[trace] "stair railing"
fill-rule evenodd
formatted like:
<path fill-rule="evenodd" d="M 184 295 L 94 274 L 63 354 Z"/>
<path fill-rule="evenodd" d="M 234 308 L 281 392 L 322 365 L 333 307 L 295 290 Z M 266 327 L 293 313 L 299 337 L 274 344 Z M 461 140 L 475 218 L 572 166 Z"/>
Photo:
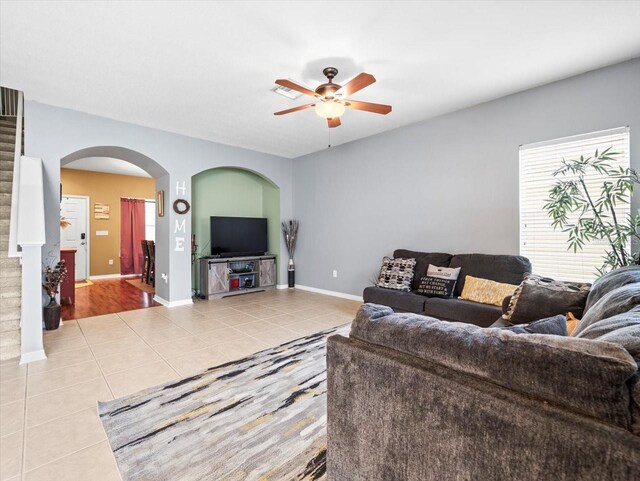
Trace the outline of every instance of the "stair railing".
<path fill-rule="evenodd" d="M 23 93 L 18 90 L 15 108 L 10 111 L 15 111 L 16 117 L 16 138 L 14 154 L 14 164 L 12 186 L 12 198 L 10 216 L 8 248 L 8 257 L 21 257 L 20 248 L 17 241 L 17 227 L 19 196 L 20 172 L 20 160 L 22 153 L 23 119 Z M 3 98 L 5 92 L 10 89 L 3 88 Z M 7 107 L 5 106 L 3 100 L 3 107 Z"/>
<path fill-rule="evenodd" d="M 18 112 L 21 101 L 20 92 L 16 90 L 4 87 L 0 87 L 0 115 L 5 116 L 17 116 L 22 114 Z"/>

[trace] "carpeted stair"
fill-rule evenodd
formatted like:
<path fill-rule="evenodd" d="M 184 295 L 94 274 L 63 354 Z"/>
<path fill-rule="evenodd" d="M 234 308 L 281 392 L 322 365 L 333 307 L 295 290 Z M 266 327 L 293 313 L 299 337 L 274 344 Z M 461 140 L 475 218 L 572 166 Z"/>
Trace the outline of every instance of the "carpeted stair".
<path fill-rule="evenodd" d="M 0 116 L 0 361 L 20 356 L 20 326 L 21 304 L 21 267 L 19 258 L 8 258 L 9 223 L 10 217 L 16 131 L 16 118 Z"/>

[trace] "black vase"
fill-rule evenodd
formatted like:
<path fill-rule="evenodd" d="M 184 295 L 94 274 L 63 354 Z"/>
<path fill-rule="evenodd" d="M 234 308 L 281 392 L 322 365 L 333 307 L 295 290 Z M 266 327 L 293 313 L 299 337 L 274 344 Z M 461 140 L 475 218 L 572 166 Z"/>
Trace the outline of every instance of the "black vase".
<path fill-rule="evenodd" d="M 290 288 L 294 288 L 295 286 L 295 270 L 291 269 L 289 270 L 288 271 L 288 287 Z"/>
<path fill-rule="evenodd" d="M 59 328 L 61 316 L 61 307 L 56 301 L 55 297 L 51 297 L 48 305 L 44 306 L 43 311 L 43 318 L 46 331 L 47 330 L 54 330 Z"/>

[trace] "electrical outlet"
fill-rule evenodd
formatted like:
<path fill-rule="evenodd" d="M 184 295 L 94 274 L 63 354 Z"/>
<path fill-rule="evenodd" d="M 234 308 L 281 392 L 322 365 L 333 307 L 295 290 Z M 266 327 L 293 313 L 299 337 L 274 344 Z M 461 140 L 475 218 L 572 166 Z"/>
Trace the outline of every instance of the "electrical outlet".
<path fill-rule="evenodd" d="M 338 276 L 338 272 L 337 270 L 333 270 L 333 278 L 337 278 Z"/>
<path fill-rule="evenodd" d="M 109 265 L 113 265 L 114 264 L 114 260 L 113 259 L 109 259 L 108 262 Z"/>

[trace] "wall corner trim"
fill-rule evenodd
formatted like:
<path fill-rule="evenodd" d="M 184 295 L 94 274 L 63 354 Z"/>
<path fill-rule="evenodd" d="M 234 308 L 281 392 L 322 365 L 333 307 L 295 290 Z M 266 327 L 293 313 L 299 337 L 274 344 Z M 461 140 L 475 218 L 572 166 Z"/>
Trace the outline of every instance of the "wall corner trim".
<path fill-rule="evenodd" d="M 322 289 L 306 286 L 297 284 L 294 286 L 298 289 L 311 292 L 332 296 L 360 302 L 363 302 L 363 297 L 340 292 Z"/>
<path fill-rule="evenodd" d="M 175 307 L 188 305 L 192 305 L 193 303 L 192 298 L 175 301 L 168 301 L 156 295 L 155 297 L 154 295 L 154 301 L 155 301 L 166 307 L 172 308 Z"/>
<path fill-rule="evenodd" d="M 20 361 L 20 365 L 28 363 L 47 359 L 47 357 L 44 350 L 39 350 L 37 351 L 30 352 L 21 355 Z"/>

